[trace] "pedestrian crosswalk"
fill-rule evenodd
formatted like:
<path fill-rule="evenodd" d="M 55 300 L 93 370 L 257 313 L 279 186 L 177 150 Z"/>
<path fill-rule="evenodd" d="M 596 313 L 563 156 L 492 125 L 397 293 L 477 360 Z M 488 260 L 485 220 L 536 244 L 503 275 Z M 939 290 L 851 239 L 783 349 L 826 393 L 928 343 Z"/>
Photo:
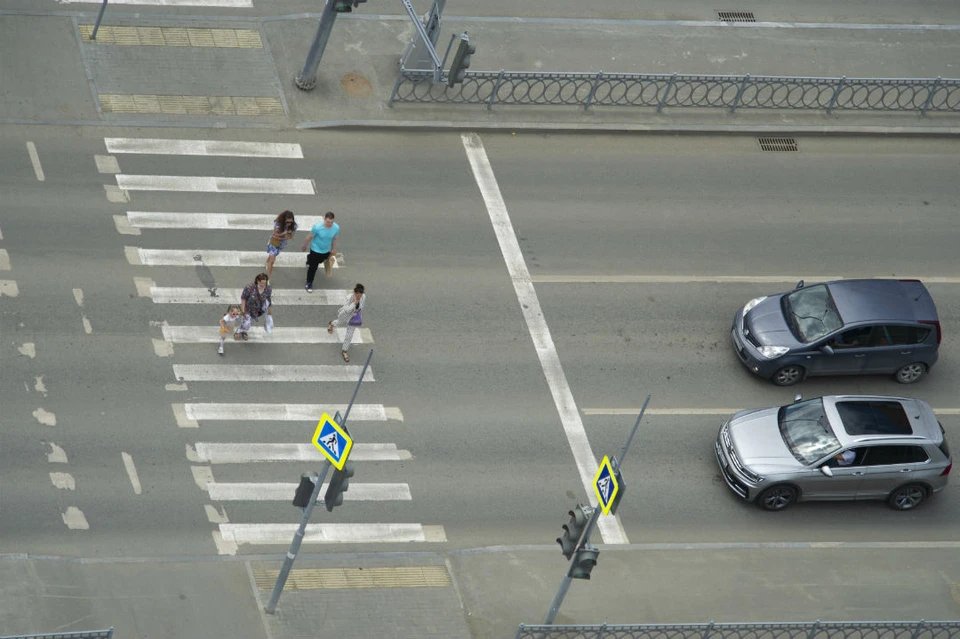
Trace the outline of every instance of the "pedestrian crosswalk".
<path fill-rule="evenodd" d="M 302 472 L 318 470 L 325 458 L 308 439 L 322 413 L 344 413 L 352 384 L 356 384 L 364 367 L 340 361 L 339 352 L 346 333 L 343 327 L 328 333 L 325 323 L 352 293 L 337 274 L 357 272 L 338 260 L 334 279 L 341 287 L 323 288 L 323 274 L 312 293 L 289 283 L 288 269 L 305 269 L 305 258 L 298 245 L 282 251 L 274 263 L 273 307 L 282 310 L 284 320 L 270 332 L 254 328 L 245 343 L 228 339 L 225 357 L 219 357 L 214 346 L 220 338 L 216 323 L 226 306 L 241 301 L 237 281 L 248 282 L 265 267 L 266 245 L 275 215 L 255 212 L 276 195 L 276 212 L 289 208 L 286 196 L 316 196 L 317 183 L 311 178 L 231 175 L 231 159 L 245 158 L 243 167 L 261 167 L 263 162 L 283 162 L 283 175 L 291 175 L 291 163 L 305 160 L 302 147 L 294 143 L 180 139 L 106 137 L 103 142 L 108 156 L 97 156 L 97 165 L 117 183 L 104 186 L 111 202 L 130 202 L 130 210 L 114 217 L 118 233 L 137 238 L 123 249 L 127 262 L 138 268 L 134 283 L 139 297 L 149 299 L 159 312 L 151 325 L 163 338 L 153 340 L 157 354 L 171 359 L 171 373 L 178 383 L 166 385 L 169 391 L 193 391 L 193 398 L 205 401 L 172 402 L 172 424 L 197 435 L 184 452 L 195 483 L 209 501 L 204 507 L 218 553 L 235 554 L 248 547 L 289 545 L 300 513 L 289 507 Z M 403 464 L 416 456 L 392 441 L 367 441 L 357 433 L 378 433 L 371 439 L 390 439 L 391 425 L 404 422 L 400 407 L 357 402 L 350 411 L 351 431 L 357 439 L 349 458 L 360 465 L 336 515 L 354 523 L 310 523 L 303 543 L 435 543 L 447 541 L 442 525 L 380 521 L 385 504 L 415 502 L 417 494 L 402 478 Z M 170 164 L 170 156 L 194 157 L 188 165 L 204 175 L 151 174 L 145 167 Z M 143 202 L 156 202 L 155 192 L 181 193 L 176 202 L 191 202 L 187 211 L 161 210 L 144 210 Z M 301 234 L 323 218 L 318 205 L 312 215 L 296 214 L 301 233 L 291 244 L 298 244 Z M 364 374 L 360 397 L 375 396 L 376 362 Z M 365 347 L 374 343 L 373 332 L 365 326 L 354 332 L 351 344 Z M 232 194 L 231 204 L 240 207 L 244 194 L 252 197 L 247 211 L 225 211 L 219 194 Z M 318 307 L 325 314 L 308 325 L 295 325 L 294 318 Z M 307 402 L 283 402 L 292 384 Z M 308 348 L 326 358 L 303 363 Z M 204 286 L 170 286 L 187 278 Z M 365 503 L 380 504 L 375 511 L 362 510 Z M 138 170 L 124 174 L 123 165 L 128 162 Z M 165 245 L 172 237 L 174 242 L 189 242 L 188 246 Z M 219 287 L 217 280 L 233 281 L 235 285 Z M 222 0 L 193 0 L 213 6 Z M 236 402 L 238 392 L 251 398 Z"/>

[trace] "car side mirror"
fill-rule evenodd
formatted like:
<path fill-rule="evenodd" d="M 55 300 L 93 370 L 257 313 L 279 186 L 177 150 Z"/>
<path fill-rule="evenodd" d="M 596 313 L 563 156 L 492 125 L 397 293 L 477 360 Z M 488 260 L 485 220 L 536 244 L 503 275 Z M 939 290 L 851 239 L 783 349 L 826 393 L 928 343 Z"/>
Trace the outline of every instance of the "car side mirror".
<path fill-rule="evenodd" d="M 795 288 L 796 289 L 800 289 L 804 287 L 804 280 L 799 280 Z"/>
<path fill-rule="evenodd" d="M 829 477 L 833 477 L 832 469 L 828 466 L 824 465 L 824 466 L 820 467 L 820 470 L 825 476 Z"/>
<path fill-rule="evenodd" d="M 828 344 L 824 344 L 820 349 L 823 354 L 828 355 L 833 355 L 834 353 L 834 349 L 829 345 Z"/>
<path fill-rule="evenodd" d="M 794 403 L 798 402 L 802 400 L 802 395 L 801 393 L 797 393 L 794 398 Z"/>

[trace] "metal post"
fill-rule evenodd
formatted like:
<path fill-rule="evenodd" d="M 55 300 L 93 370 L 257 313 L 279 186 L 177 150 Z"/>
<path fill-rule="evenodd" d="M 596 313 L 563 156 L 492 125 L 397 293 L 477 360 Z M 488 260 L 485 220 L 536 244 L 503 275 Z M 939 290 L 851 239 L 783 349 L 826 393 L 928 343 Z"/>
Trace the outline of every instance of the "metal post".
<path fill-rule="evenodd" d="M 310 49 L 302 71 L 295 79 L 295 85 L 302 90 L 308 91 L 315 88 L 317 69 L 337 15 L 334 10 L 335 0 L 326 0 L 315 37 Z"/>
<path fill-rule="evenodd" d="M 572 556 L 565 575 L 562 581 L 557 593 L 552 602 L 545 620 L 544 625 L 548 625 L 552 624 L 558 613 L 559 609 L 572 581 L 571 574 L 575 563 L 578 559 L 578 551 L 589 543 L 590 536 L 602 512 L 600 508 L 594 508 L 592 515 L 583 533 L 581 540 Z"/>
<path fill-rule="evenodd" d="M 618 466 L 622 463 L 629 448 L 629 447 L 641 421 L 651 397 L 649 394 L 643 404 L 637 419 L 625 445 L 617 459 L 618 461 Z"/>
<path fill-rule="evenodd" d="M 657 112 L 661 112 L 669 93 L 675 82 L 677 77 L 677 73 L 674 73 L 671 78 L 658 103 Z"/>
<path fill-rule="evenodd" d="M 933 86 L 930 90 L 928 94 L 927 98 L 921 110 L 921 115 L 925 117 L 927 109 L 929 108 L 935 93 L 939 87 L 942 77 L 938 76 L 935 81 Z"/>
<path fill-rule="evenodd" d="M 371 349 L 363 367 L 359 379 L 348 404 L 344 415 L 343 416 L 341 426 L 344 426 L 347 422 L 352 407 L 361 385 L 367 369 L 372 358 L 373 353 L 373 349 Z"/>
<path fill-rule="evenodd" d="M 108 2 L 108 0 L 104 0 L 99 11 L 91 36 L 90 40 L 95 40 L 102 18 Z"/>
<path fill-rule="evenodd" d="M 396 83 L 395 84 L 389 100 L 387 106 L 392 108 L 392 105 L 396 98 L 399 88 L 401 84 L 404 79 L 404 74 L 405 70 L 402 64 L 399 70 Z"/>
<path fill-rule="evenodd" d="M 292 541 L 279 574 L 269 602 L 265 608 L 265 613 L 274 614 L 282 591 L 302 542 L 306 527 L 310 519 L 314 507 L 319 497 L 320 490 L 331 465 L 329 461 L 325 460 L 316 482 L 307 507 L 303 509 L 303 517 Z"/>
<path fill-rule="evenodd" d="M 601 69 L 597 74 L 593 83 L 590 91 L 585 102 L 584 109 L 585 111 L 589 109 L 596 92 L 599 83 L 603 74 Z"/>
<path fill-rule="evenodd" d="M 845 82 L 846 76 L 842 76 L 841 78 L 826 110 L 826 114 L 830 114 L 836 103 L 837 98 Z"/>
<path fill-rule="evenodd" d="M 745 89 L 745 87 L 750 78 L 750 74 L 746 74 L 743 79 L 736 95 L 730 110 L 731 113 L 734 113 L 742 95 Z"/>
<path fill-rule="evenodd" d="M 497 96 L 505 71 L 504 69 L 501 69 L 498 76 L 497 80 L 489 98 L 487 106 L 487 111 L 491 110 L 493 104 Z"/>

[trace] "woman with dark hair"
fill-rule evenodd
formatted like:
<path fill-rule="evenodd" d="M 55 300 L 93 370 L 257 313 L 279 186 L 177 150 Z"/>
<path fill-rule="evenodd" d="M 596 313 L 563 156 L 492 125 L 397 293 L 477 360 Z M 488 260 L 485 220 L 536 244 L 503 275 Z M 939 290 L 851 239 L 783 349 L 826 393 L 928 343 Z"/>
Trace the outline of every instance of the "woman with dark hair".
<path fill-rule="evenodd" d="M 268 333 L 272 332 L 273 323 L 272 318 L 272 290 L 268 283 L 267 273 L 261 273 L 256 276 L 254 282 L 245 286 L 241 294 L 241 313 L 243 317 L 240 327 L 235 335 L 235 339 L 248 341 L 248 332 L 252 325 L 265 315 L 267 316 L 265 329 Z"/>
<path fill-rule="evenodd" d="M 267 248 L 266 271 L 268 282 L 272 274 L 272 269 L 276 259 L 289 240 L 293 238 L 298 227 L 295 221 L 293 211 L 285 210 L 275 219 L 273 233 L 268 242 Z"/>
<path fill-rule="evenodd" d="M 350 362 L 348 352 L 355 330 L 363 324 L 362 310 L 366 301 L 364 285 L 358 283 L 344 305 L 339 309 L 337 318 L 328 324 L 328 333 L 334 333 L 334 327 L 346 326 L 344 341 L 342 345 L 342 357 L 345 362 Z"/>

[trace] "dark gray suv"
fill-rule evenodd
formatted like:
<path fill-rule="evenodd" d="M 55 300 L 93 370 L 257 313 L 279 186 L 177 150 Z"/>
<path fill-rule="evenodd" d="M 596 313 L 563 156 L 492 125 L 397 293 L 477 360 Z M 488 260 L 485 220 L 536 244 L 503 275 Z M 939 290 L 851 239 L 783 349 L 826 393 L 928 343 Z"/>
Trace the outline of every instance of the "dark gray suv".
<path fill-rule="evenodd" d="M 926 287 L 918 280 L 865 279 L 836 281 L 806 286 L 801 280 L 794 291 L 753 299 L 737 312 L 732 325 L 732 342 L 737 356 L 750 371 L 781 386 L 791 385 L 811 375 L 894 374 L 897 381 L 906 384 L 919 380 L 937 360 L 942 334 L 936 307 Z"/>

